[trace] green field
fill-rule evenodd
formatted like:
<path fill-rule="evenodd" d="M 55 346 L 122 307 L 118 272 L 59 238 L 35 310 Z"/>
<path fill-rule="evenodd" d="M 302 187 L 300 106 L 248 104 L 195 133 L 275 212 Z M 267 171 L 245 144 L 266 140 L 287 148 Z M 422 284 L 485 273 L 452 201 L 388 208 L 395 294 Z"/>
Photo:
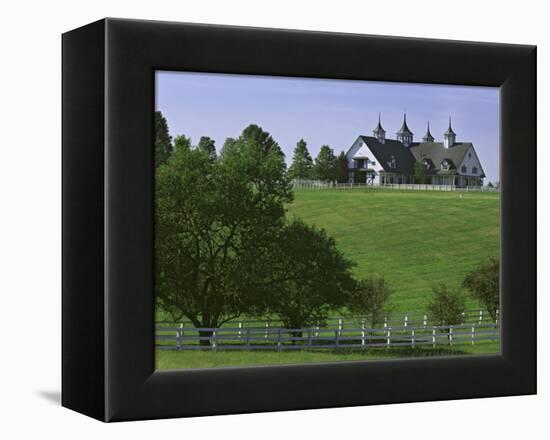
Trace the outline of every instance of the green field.
<path fill-rule="evenodd" d="M 324 228 L 336 241 L 338 248 L 357 265 L 353 269 L 356 278 L 371 274 L 384 275 L 394 291 L 390 302 L 396 313 L 424 312 L 432 293 L 431 286 L 437 283 L 445 283 L 451 288 L 459 288 L 466 273 L 486 258 L 499 256 L 499 193 L 473 193 L 386 190 L 380 189 L 356 189 L 334 190 L 295 190 L 295 201 L 287 207 L 289 218 L 298 217 L 308 223 Z M 334 350 L 266 351 L 157 351 L 156 362 L 158 369 L 199 368 L 347 361 L 428 356 L 499 353 L 499 342 L 479 342 L 474 346 L 465 344 L 452 347 L 374 348 L 364 351 Z M 479 304 L 469 297 L 468 308 L 479 308 Z M 157 309 L 157 318 L 164 318 L 163 312 Z"/>
<path fill-rule="evenodd" d="M 392 300 L 396 312 L 423 312 L 431 295 L 431 285 L 443 282 L 452 288 L 459 287 L 466 273 L 475 267 L 484 258 L 499 255 L 499 193 L 471 193 L 445 192 L 407 191 L 372 189 L 296 190 L 294 203 L 288 206 L 288 215 L 298 217 L 309 223 L 325 228 L 336 240 L 337 245 L 347 257 L 356 262 L 354 273 L 358 278 L 371 274 L 384 275 L 395 291 Z M 480 307 L 474 299 L 468 301 L 468 308 Z"/>
<path fill-rule="evenodd" d="M 446 348 L 417 347 L 413 348 L 401 348 L 393 347 L 389 349 L 382 348 L 370 349 L 363 352 L 359 351 L 342 350 L 337 352 L 332 350 L 318 351 L 288 351 L 282 352 L 253 350 L 255 351 L 170 351 L 156 350 L 156 367 L 161 370 L 229 367 L 234 366 L 251 366 L 329 362 L 372 360 L 435 356 L 472 355 L 479 354 L 496 354 L 500 350 L 498 342 L 480 342 L 473 346 L 467 344 Z"/>

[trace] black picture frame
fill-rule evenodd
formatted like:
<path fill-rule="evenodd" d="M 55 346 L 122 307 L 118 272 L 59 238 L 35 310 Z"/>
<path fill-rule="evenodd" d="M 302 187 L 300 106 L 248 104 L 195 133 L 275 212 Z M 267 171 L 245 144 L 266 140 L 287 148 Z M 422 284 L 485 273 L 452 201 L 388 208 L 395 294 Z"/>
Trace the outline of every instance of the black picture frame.
<path fill-rule="evenodd" d="M 62 35 L 63 67 L 63 180 L 62 405 L 103 421 L 111 421 L 237 413 L 528 394 L 536 393 L 536 46 L 531 46 L 374 36 L 115 19 L 104 19 Z M 154 371 L 153 229 L 153 148 L 154 70 L 165 70 L 490 86 L 500 86 L 501 204 L 501 354 L 301 365 L 170 371 Z"/>

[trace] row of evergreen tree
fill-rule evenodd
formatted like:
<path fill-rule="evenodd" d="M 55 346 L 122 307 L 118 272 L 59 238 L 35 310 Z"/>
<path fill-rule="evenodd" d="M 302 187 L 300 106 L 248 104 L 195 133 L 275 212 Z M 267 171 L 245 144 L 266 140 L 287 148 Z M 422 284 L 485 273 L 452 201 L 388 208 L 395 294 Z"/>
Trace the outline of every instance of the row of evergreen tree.
<path fill-rule="evenodd" d="M 303 139 L 299 139 L 294 150 L 292 162 L 288 170 L 289 179 L 334 181 L 343 183 L 348 181 L 348 165 L 344 150 L 336 157 L 334 150 L 328 145 L 323 145 L 314 161 L 308 150 L 307 144 Z M 167 121 L 158 110 L 155 114 L 155 160 L 157 165 L 165 162 L 174 148 L 189 144 L 189 139 L 184 136 L 176 136 L 173 140 L 169 133 Z M 199 141 L 197 148 L 205 151 L 211 158 L 215 158 L 217 154 L 214 140 L 204 135 Z M 220 154 L 236 140 L 228 138 L 221 149 Z"/>
<path fill-rule="evenodd" d="M 337 157 L 334 153 L 334 150 L 327 145 L 323 145 L 314 161 L 309 153 L 306 142 L 301 138 L 295 146 L 292 163 L 288 171 L 290 179 L 296 179 L 332 181 L 336 181 L 340 183 L 348 182 L 348 162 L 343 150 Z"/>

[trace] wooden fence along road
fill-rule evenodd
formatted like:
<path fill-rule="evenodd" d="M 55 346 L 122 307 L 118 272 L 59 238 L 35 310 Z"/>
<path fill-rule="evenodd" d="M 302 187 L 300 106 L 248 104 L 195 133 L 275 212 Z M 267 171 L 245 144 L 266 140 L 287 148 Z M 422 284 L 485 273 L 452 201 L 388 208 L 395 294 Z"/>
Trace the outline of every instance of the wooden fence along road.
<path fill-rule="evenodd" d="M 199 328 L 179 326 L 160 326 L 156 328 L 156 348 L 168 350 L 254 350 L 331 349 L 366 349 L 373 347 L 417 346 L 430 345 L 434 348 L 438 345 L 445 345 L 474 344 L 480 341 L 500 341 L 499 324 L 491 323 L 447 326 L 405 326 L 374 328 L 359 327 L 339 328 L 311 328 L 291 329 L 267 327 L 257 327 Z"/>

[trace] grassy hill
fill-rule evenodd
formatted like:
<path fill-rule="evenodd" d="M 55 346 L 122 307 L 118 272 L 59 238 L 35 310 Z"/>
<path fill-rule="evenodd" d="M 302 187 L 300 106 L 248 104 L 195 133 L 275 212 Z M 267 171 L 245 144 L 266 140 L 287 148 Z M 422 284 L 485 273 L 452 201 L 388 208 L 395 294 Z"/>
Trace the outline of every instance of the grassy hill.
<path fill-rule="evenodd" d="M 499 255 L 499 193 L 474 193 L 406 191 L 371 189 L 354 189 L 350 190 L 295 190 L 295 202 L 288 206 L 288 216 L 296 216 L 309 223 L 325 228 L 336 240 L 338 247 L 351 259 L 357 263 L 353 273 L 360 278 L 369 274 L 383 274 L 395 290 L 392 301 L 398 312 L 424 311 L 427 302 L 431 296 L 431 286 L 436 283 L 444 282 L 450 287 L 459 287 L 465 274 L 486 257 Z M 479 307 L 475 300 L 469 300 L 468 307 Z"/>

